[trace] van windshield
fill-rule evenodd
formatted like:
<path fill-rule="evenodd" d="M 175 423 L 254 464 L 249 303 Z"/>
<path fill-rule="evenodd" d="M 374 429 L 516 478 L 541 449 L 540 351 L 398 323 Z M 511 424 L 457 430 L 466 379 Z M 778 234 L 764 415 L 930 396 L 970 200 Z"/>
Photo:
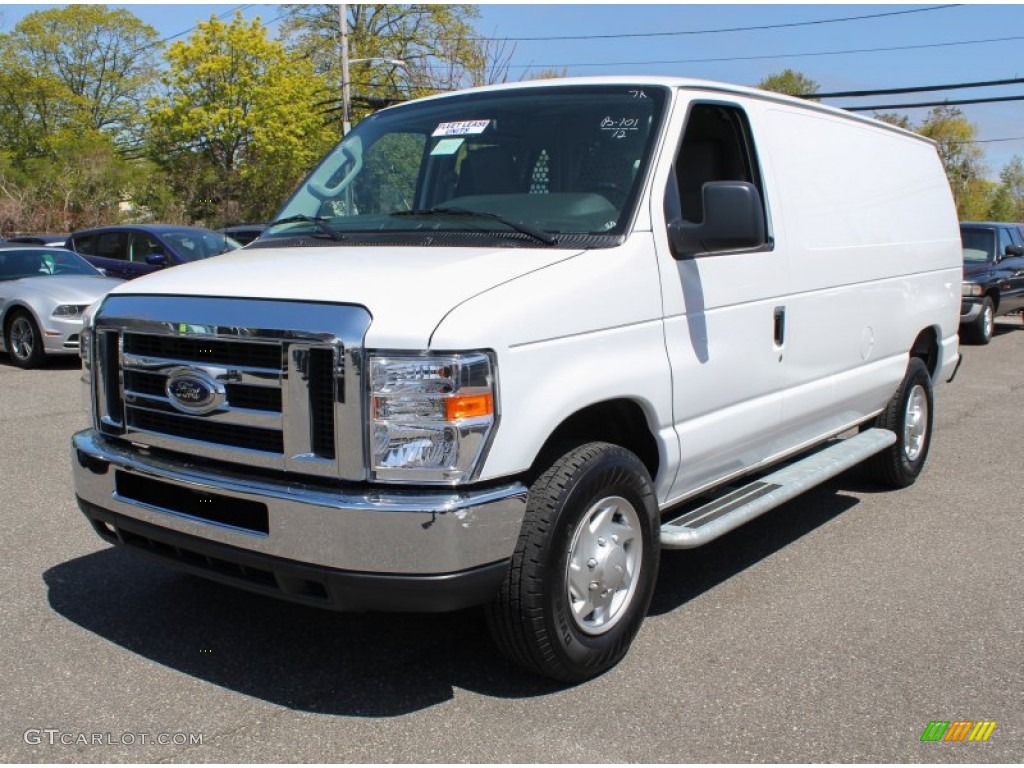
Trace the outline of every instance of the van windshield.
<path fill-rule="evenodd" d="M 416 243 L 459 244 L 460 236 L 498 238 L 518 244 L 541 247 L 583 237 L 622 236 L 631 221 L 665 109 L 667 89 L 625 85 L 510 89 L 431 99 L 385 110 L 362 121 L 315 169 L 277 215 L 262 241 L 294 236 L 363 241 L 366 235 L 411 236 Z"/>

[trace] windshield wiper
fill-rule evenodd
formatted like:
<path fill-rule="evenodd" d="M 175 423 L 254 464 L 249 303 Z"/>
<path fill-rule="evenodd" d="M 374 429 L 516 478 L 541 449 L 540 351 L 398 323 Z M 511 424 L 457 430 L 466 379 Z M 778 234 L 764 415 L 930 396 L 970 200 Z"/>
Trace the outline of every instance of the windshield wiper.
<path fill-rule="evenodd" d="M 268 228 L 278 225 L 292 223 L 310 223 L 336 241 L 343 241 L 348 239 L 347 237 L 326 223 L 327 217 L 317 217 L 301 214 L 297 214 L 269 222 L 267 225 Z"/>
<path fill-rule="evenodd" d="M 464 216 L 485 218 L 497 221 L 519 232 L 527 235 L 547 245 L 552 246 L 557 244 L 557 238 L 549 233 L 522 222 L 504 216 L 500 214 L 488 211 L 479 211 L 456 207 L 435 207 L 427 209 L 415 209 L 390 212 L 391 216 L 420 216 L 441 215 Z"/>

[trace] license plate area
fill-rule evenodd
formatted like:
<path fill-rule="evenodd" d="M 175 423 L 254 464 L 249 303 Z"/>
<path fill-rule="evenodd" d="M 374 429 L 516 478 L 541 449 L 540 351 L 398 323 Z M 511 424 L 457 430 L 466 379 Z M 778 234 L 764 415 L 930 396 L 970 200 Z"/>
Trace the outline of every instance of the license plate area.
<path fill-rule="evenodd" d="M 267 506 L 262 503 L 214 493 L 205 492 L 119 470 L 115 474 L 115 489 L 117 496 L 126 501 L 135 501 L 150 507 L 220 525 L 241 529 L 247 532 L 265 535 L 269 534 L 269 519 Z"/>

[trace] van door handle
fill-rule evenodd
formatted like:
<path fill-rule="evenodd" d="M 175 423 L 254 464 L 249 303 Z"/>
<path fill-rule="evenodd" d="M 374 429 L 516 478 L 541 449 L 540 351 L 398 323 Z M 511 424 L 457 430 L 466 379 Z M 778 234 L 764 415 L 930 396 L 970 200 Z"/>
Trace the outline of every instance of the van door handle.
<path fill-rule="evenodd" d="M 784 345 L 785 337 L 785 320 L 786 308 L 783 306 L 778 306 L 774 308 L 774 340 L 776 347 L 780 348 Z"/>

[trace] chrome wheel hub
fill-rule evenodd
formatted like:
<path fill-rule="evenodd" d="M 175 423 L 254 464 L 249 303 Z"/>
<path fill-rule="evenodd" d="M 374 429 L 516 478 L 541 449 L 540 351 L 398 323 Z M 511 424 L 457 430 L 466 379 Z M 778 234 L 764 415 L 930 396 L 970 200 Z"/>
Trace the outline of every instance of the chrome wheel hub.
<path fill-rule="evenodd" d="M 28 359 L 32 354 L 35 341 L 33 331 L 30 323 L 25 317 L 18 317 L 13 321 L 10 332 L 11 354 L 21 359 Z"/>
<path fill-rule="evenodd" d="M 614 496 L 601 499 L 584 514 L 573 535 L 566 572 L 566 585 L 570 608 L 577 627 L 587 634 L 598 635 L 610 630 L 627 613 L 635 592 L 642 561 L 642 537 L 639 516 L 633 505 L 622 497 Z"/>
<path fill-rule="evenodd" d="M 994 329 L 994 312 L 991 306 L 986 305 L 983 310 L 983 316 L 982 320 L 983 324 L 982 328 L 984 337 L 989 338 L 993 335 Z"/>
<path fill-rule="evenodd" d="M 913 387 L 908 397 L 904 419 L 903 447 L 906 458 L 912 462 L 918 459 L 922 453 L 926 444 L 928 425 L 928 403 L 926 391 L 922 385 L 918 384 Z"/>

